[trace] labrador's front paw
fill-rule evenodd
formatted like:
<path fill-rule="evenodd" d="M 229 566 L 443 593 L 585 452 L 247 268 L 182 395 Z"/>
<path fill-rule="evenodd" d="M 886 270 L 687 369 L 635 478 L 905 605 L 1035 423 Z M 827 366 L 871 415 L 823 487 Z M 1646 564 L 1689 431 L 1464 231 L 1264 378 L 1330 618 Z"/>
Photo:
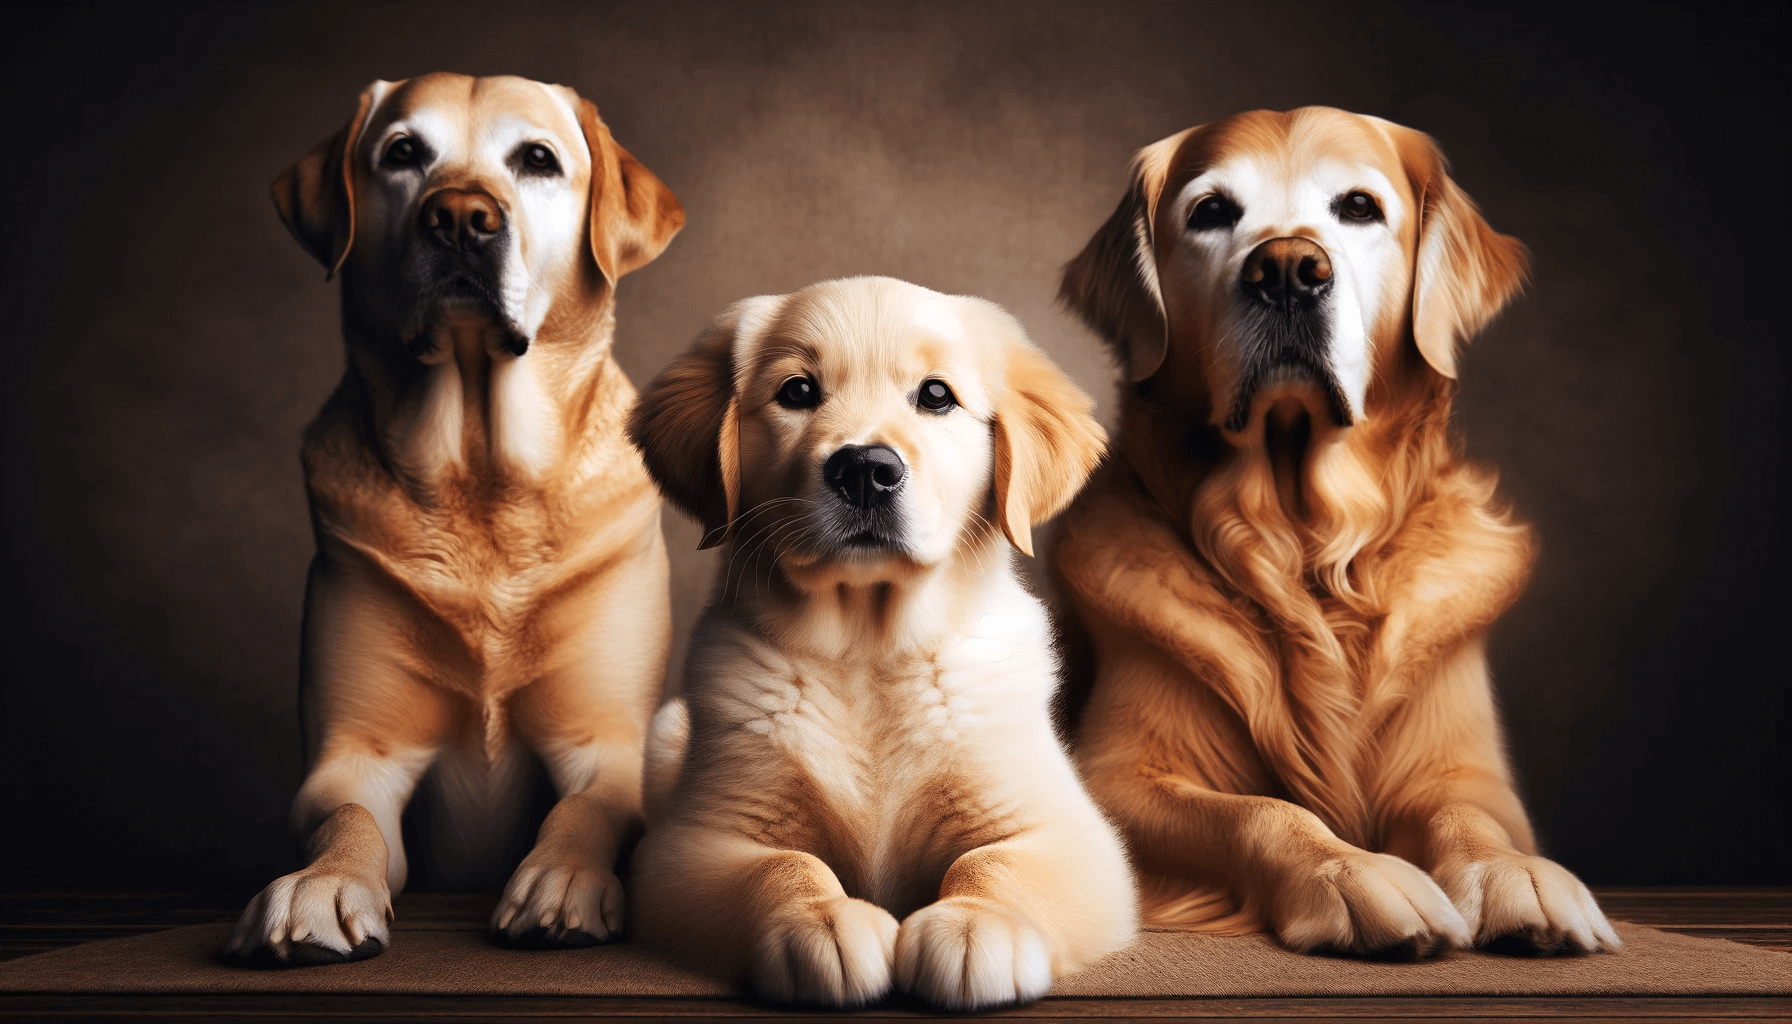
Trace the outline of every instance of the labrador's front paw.
<path fill-rule="evenodd" d="M 885 996 L 891 986 L 891 966 L 898 929 L 897 921 L 885 910 L 864 900 L 841 897 L 794 904 L 767 923 L 756 942 L 752 959 L 752 983 L 758 995 L 772 1002 L 854 1007 Z"/>
<path fill-rule="evenodd" d="M 389 891 L 383 879 L 371 880 L 313 866 L 275 880 L 250 901 L 222 952 L 226 958 L 258 966 L 301 966 L 363 959 L 381 953 L 390 942 L 388 927 L 392 914 Z"/>
<path fill-rule="evenodd" d="M 1271 920 L 1283 944 L 1296 951 L 1344 954 L 1386 959 L 1413 959 L 1468 944 L 1472 932 L 1446 894 L 1422 870 L 1402 858 L 1346 847 L 1334 854 L 1284 872 L 1271 899 Z"/>
<path fill-rule="evenodd" d="M 1446 861 L 1435 869 L 1436 879 L 1470 925 L 1476 945 L 1494 952 L 1526 955 L 1617 951 L 1623 944 L 1584 884 L 1560 865 L 1541 857 L 1510 853 L 1473 860 Z"/>
<path fill-rule="evenodd" d="M 625 897 L 621 883 L 610 869 L 559 857 L 539 849 L 527 857 L 512 876 L 491 918 L 492 937 L 508 945 L 552 948 L 590 946 L 615 938 L 621 933 Z"/>
<path fill-rule="evenodd" d="M 1031 922 L 1004 906 L 985 900 L 958 896 L 929 905 L 907 917 L 896 939 L 896 972 L 898 988 L 940 1007 L 960 1011 L 1031 1001 L 1044 995 L 1052 985 L 1051 959 L 1045 938 Z"/>

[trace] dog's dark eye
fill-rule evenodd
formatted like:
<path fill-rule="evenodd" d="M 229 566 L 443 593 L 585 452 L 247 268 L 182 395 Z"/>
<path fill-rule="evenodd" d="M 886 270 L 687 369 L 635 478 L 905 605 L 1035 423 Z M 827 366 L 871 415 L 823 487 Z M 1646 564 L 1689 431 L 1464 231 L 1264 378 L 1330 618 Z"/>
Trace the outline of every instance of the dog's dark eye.
<path fill-rule="evenodd" d="M 806 376 L 792 377 L 784 383 L 776 395 L 776 399 L 780 405 L 788 409 L 805 409 L 812 408 L 820 404 L 821 395 L 818 385 L 810 378 Z"/>
<path fill-rule="evenodd" d="M 1335 213 L 1341 220 L 1359 222 L 1379 221 L 1384 219 L 1381 209 L 1373 197 L 1364 191 L 1353 191 L 1339 198 L 1335 204 Z"/>
<path fill-rule="evenodd" d="M 1215 194 L 1198 199 L 1189 216 L 1188 227 L 1192 230 L 1201 230 L 1223 228 L 1229 228 L 1237 223 L 1243 212 L 1237 205 L 1222 195 Z"/>
<path fill-rule="evenodd" d="M 560 166 L 553 152 L 549 147 L 539 144 L 528 144 L 521 148 L 520 155 L 522 166 L 529 171 L 545 174 L 556 174 L 560 172 Z"/>
<path fill-rule="evenodd" d="M 415 166 L 421 162 L 422 148 L 410 137 L 399 137 L 388 145 L 382 158 L 383 166 L 394 168 L 401 168 Z"/>
<path fill-rule="evenodd" d="M 931 412 L 945 412 L 958 404 L 952 391 L 944 382 L 937 379 L 928 379 L 920 386 L 917 399 L 918 407 Z"/>

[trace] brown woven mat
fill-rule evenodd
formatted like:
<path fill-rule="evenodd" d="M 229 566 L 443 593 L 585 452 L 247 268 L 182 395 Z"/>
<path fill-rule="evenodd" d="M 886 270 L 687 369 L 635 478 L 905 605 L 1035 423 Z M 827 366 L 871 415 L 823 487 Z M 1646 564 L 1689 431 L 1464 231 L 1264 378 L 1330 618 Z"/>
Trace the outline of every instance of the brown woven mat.
<path fill-rule="evenodd" d="M 1618 923 L 1626 948 L 1617 954 L 1582 957 L 1522 959 L 1464 952 L 1418 963 L 1376 963 L 1289 953 L 1263 938 L 1221 938 L 1173 932 L 1147 932 L 1135 945 L 1056 985 L 1052 995 L 1084 997 L 1208 997 L 1618 995 L 1792 995 L 1792 958 L 1785 953 Z M 474 921 L 399 921 L 386 953 L 362 962 L 274 971 L 223 966 L 214 959 L 230 927 L 222 922 L 82 945 L 0 963 L 0 991 L 18 993 L 312 993 L 726 997 L 734 994 L 728 987 L 670 964 L 641 947 L 625 943 L 577 950 L 523 951 L 493 947 Z"/>

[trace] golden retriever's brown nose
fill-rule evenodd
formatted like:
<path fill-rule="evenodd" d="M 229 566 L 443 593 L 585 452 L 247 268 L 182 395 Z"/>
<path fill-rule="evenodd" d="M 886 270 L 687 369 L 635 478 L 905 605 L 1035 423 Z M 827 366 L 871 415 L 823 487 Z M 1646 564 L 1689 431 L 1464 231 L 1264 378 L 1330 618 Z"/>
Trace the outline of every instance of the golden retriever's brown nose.
<path fill-rule="evenodd" d="M 1241 275 L 1241 286 L 1247 295 L 1269 306 L 1288 309 L 1312 305 L 1329 290 L 1333 273 L 1328 254 L 1316 243 L 1305 238 L 1283 237 L 1264 242 L 1247 255 Z"/>
<path fill-rule="evenodd" d="M 419 230 L 447 247 L 457 249 L 483 245 L 503 229 L 504 221 L 502 210 L 495 199 L 483 191 L 444 188 L 429 196 L 423 204 L 418 223 Z"/>
<path fill-rule="evenodd" d="M 837 450 L 825 463 L 822 470 L 825 483 L 849 504 L 860 509 L 871 509 L 887 503 L 906 477 L 906 466 L 899 454 L 889 447 L 880 445 L 865 446 L 849 445 Z"/>

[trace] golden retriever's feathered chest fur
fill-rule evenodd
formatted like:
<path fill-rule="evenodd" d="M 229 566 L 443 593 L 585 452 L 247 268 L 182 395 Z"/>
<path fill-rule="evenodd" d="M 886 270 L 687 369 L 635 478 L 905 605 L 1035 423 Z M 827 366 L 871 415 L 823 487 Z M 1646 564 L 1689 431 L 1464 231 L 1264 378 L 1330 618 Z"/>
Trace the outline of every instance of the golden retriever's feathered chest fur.
<path fill-rule="evenodd" d="M 1428 487 L 1407 503 L 1389 502 L 1390 516 L 1342 566 L 1315 564 L 1327 538 L 1298 535 L 1288 520 L 1249 507 L 1248 485 L 1217 473 L 1187 493 L 1188 524 L 1174 523 L 1168 506 L 1123 455 L 1107 467 L 1061 521 L 1055 569 L 1098 649 L 1141 635 L 1204 690 L 1205 723 L 1199 733 L 1214 749 L 1165 750 L 1163 770 L 1185 772 L 1193 761 L 1210 784 L 1224 791 L 1291 798 L 1319 814 L 1339 835 L 1366 842 L 1378 829 L 1365 788 L 1378 773 L 1376 738 L 1412 696 L 1410 689 L 1462 645 L 1476 639 L 1521 592 L 1533 554 L 1530 533 L 1493 503 L 1493 475 L 1461 462 L 1428 474 Z"/>

